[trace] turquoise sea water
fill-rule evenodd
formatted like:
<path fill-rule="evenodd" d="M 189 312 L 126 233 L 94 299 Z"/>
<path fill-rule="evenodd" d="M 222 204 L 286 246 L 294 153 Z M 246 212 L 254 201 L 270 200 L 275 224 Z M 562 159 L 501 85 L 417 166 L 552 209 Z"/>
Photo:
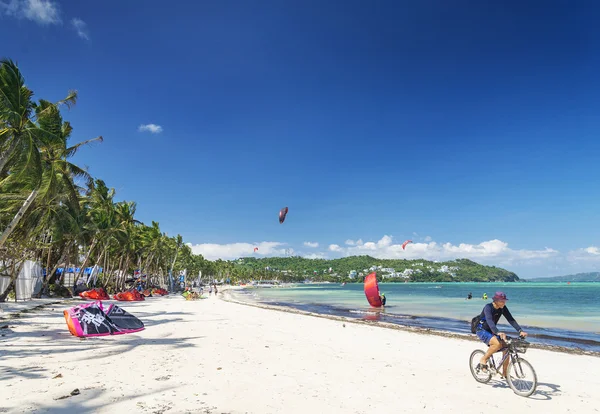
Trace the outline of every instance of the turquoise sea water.
<path fill-rule="evenodd" d="M 496 291 L 504 291 L 509 299 L 507 306 L 520 324 L 532 335 L 530 341 L 600 351 L 600 283 L 413 283 L 391 284 L 380 283 L 380 292 L 386 293 L 387 303 L 383 312 L 370 307 L 365 297 L 362 284 L 315 284 L 299 285 L 289 288 L 251 288 L 237 294 L 242 299 L 293 307 L 313 312 L 379 320 L 404 325 L 427 327 L 457 332 L 469 332 L 469 322 L 490 300 L 483 300 L 482 296 L 485 291 L 490 299 Z M 509 334 L 515 330 L 501 318 L 500 325 Z M 470 291 L 474 299 L 465 300 Z"/>

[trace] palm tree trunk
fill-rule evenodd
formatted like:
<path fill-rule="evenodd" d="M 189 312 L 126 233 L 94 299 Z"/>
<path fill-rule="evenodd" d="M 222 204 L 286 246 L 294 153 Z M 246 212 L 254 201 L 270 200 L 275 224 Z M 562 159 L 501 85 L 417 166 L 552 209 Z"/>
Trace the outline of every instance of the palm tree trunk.
<path fill-rule="evenodd" d="M 39 191 L 38 189 L 34 189 L 30 194 L 23 204 L 18 212 L 13 219 L 9 224 L 0 237 L 0 247 L 2 247 L 10 235 L 12 233 L 23 216 L 29 208 L 35 199 Z"/>
<path fill-rule="evenodd" d="M 75 279 L 73 283 L 75 287 L 77 282 L 83 274 L 89 258 L 97 242 L 97 238 L 95 236 L 94 238 L 87 254 L 80 268 L 80 271 Z"/>
<path fill-rule="evenodd" d="M 128 269 L 130 261 L 130 259 L 129 254 L 126 259 L 124 269 L 119 281 L 120 282 L 121 290 L 124 288 L 125 280 L 127 279 L 128 275 Z"/>
<path fill-rule="evenodd" d="M 15 264 L 13 266 L 13 272 L 12 272 L 9 284 L 5 290 L 3 291 L 5 292 L 0 292 L 0 302 L 5 302 L 6 298 L 14 286 L 16 279 L 20 273 L 21 270 L 26 260 L 22 260 L 19 265 Z M 15 302 L 16 300 L 16 291 L 15 293 Z"/>
<path fill-rule="evenodd" d="M 111 275 L 107 281 L 106 286 L 109 286 L 111 281 L 114 279 L 115 282 L 114 284 L 115 292 L 117 288 L 117 281 L 118 283 L 117 275 L 120 274 L 122 267 L 124 256 L 121 256 L 118 267 L 116 270 L 116 274 L 114 275 Z M 110 275 L 111 274 L 107 273 L 105 274 L 109 274 Z M 106 271 L 106 269 L 103 270 Z M 114 274 L 114 269 L 113 272 Z"/>
<path fill-rule="evenodd" d="M 48 291 L 48 286 L 51 278 L 57 270 L 68 255 L 69 245 L 67 244 L 63 250 L 63 251 L 59 260 L 54 266 L 51 272 L 47 274 L 46 281 L 45 279 L 42 289 L 42 293 L 47 295 Z M 65 272 L 67 266 L 65 264 Z M 48 269 L 47 267 L 47 271 L 48 273 Z"/>
<path fill-rule="evenodd" d="M 109 253 L 107 250 L 105 257 L 103 269 L 103 272 L 106 268 L 107 270 L 110 266 Z"/>
<path fill-rule="evenodd" d="M 152 253 L 145 262 L 141 269 L 140 268 L 140 273 L 145 272 L 147 273 L 147 270 L 146 268 L 148 265 L 149 267 L 154 256 L 154 254 Z"/>
<path fill-rule="evenodd" d="M 49 247 L 48 250 L 46 266 L 46 277 L 43 282 L 42 288 L 36 296 L 37 298 L 41 298 L 41 297 L 44 293 L 44 289 L 47 285 L 47 281 L 50 279 L 51 275 L 49 272 L 50 263 L 51 257 L 52 247 Z"/>

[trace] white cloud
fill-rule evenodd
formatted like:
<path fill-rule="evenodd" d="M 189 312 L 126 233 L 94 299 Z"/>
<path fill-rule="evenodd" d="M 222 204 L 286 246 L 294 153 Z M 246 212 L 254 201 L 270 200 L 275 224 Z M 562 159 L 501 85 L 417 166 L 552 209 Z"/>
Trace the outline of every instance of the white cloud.
<path fill-rule="evenodd" d="M 595 246 L 591 246 L 586 248 L 582 248 L 570 251 L 566 257 L 567 261 L 574 263 L 587 263 L 592 264 L 596 262 L 600 263 L 600 248 Z"/>
<path fill-rule="evenodd" d="M 456 244 L 448 243 L 438 243 L 434 241 L 413 243 L 406 246 L 406 250 L 402 250 L 401 244 L 404 240 L 395 242 L 392 236 L 386 235 L 376 241 L 346 240 L 345 245 L 329 244 L 325 252 L 299 252 L 299 256 L 309 259 L 321 259 L 357 255 L 369 255 L 376 258 L 387 259 L 424 259 L 434 261 L 441 261 L 466 258 L 485 264 L 500 266 L 517 272 L 519 276 L 528 277 L 520 272 L 525 271 L 532 276 L 548 276 L 549 270 L 554 275 L 600 270 L 600 247 L 594 246 L 572 250 L 563 253 L 548 247 L 541 249 L 512 249 L 506 242 L 496 239 L 481 242 L 477 244 L 463 243 Z M 223 259 L 228 260 L 251 256 L 291 256 L 297 253 L 284 242 L 242 243 L 218 244 L 208 243 L 189 245 L 195 254 L 201 254 L 209 260 Z M 318 242 L 305 242 L 305 246 L 313 248 Z M 253 253 L 255 247 L 260 249 Z"/>
<path fill-rule="evenodd" d="M 302 256 L 307 259 L 325 259 L 326 257 L 327 256 L 323 253 L 312 253 L 310 254 Z"/>
<path fill-rule="evenodd" d="M 304 246 L 313 248 L 317 248 L 319 245 L 319 243 L 317 242 L 304 242 Z"/>
<path fill-rule="evenodd" d="M 424 239 L 425 242 L 430 242 L 432 241 L 432 237 L 428 236 L 427 235 Z"/>
<path fill-rule="evenodd" d="M 262 242 L 253 244 L 243 243 L 220 244 L 205 243 L 201 244 L 195 244 L 187 243 L 194 254 L 200 254 L 209 260 L 214 260 L 218 259 L 229 260 L 236 259 L 242 257 L 248 257 L 253 255 L 255 247 L 258 247 L 257 255 L 269 256 L 286 255 L 286 249 L 281 247 L 285 243 L 275 242 Z M 293 249 L 288 249 L 289 254 L 293 253 Z"/>
<path fill-rule="evenodd" d="M 61 23 L 59 4 L 50 0 L 0 0 L 0 12 L 6 15 L 30 20 L 42 25 L 57 24 Z"/>
<path fill-rule="evenodd" d="M 349 239 L 345 241 L 345 244 L 351 246 L 359 246 L 363 245 L 363 243 L 362 239 L 358 239 L 357 241 L 354 241 L 350 239 Z"/>
<path fill-rule="evenodd" d="M 329 246 L 329 250 L 345 256 L 358 255 L 370 255 L 377 258 L 399 259 L 403 258 L 407 259 L 448 260 L 459 258 L 467 258 L 484 262 L 493 262 L 499 264 L 507 264 L 536 259 L 544 259 L 556 256 L 559 252 L 550 248 L 539 250 L 515 249 L 509 248 L 507 243 L 496 239 L 475 244 L 461 243 L 457 245 L 450 243 L 439 244 L 428 238 L 429 242 L 408 244 L 404 251 L 399 243 L 394 243 L 392 236 L 384 235 L 381 239 L 375 242 L 371 241 L 358 243 L 346 243 L 349 247 L 343 247 L 333 244 Z"/>
<path fill-rule="evenodd" d="M 328 248 L 331 251 L 336 252 L 340 252 L 342 251 L 342 247 L 336 244 L 330 244 Z"/>
<path fill-rule="evenodd" d="M 72 18 L 71 23 L 74 28 L 79 36 L 80 37 L 86 40 L 89 40 L 89 35 L 87 27 L 87 24 L 82 20 L 78 18 Z"/>
<path fill-rule="evenodd" d="M 138 129 L 138 131 L 143 132 L 149 132 L 155 134 L 162 133 L 163 129 L 160 125 L 152 124 L 147 124 L 145 125 L 140 125 Z"/>

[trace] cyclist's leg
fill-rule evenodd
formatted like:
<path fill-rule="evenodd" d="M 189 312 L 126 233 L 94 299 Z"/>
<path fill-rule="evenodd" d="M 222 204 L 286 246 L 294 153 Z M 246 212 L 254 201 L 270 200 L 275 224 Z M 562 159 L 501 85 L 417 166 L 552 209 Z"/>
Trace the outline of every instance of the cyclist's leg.
<path fill-rule="evenodd" d="M 502 348 L 502 345 L 499 339 L 499 338 L 494 335 L 492 335 L 492 336 L 487 343 L 489 347 L 486 353 L 479 362 L 483 365 L 487 365 L 487 362 L 492 355 L 497 352 Z"/>
<path fill-rule="evenodd" d="M 502 353 L 503 357 L 504 358 L 505 358 L 502 368 L 502 375 L 505 379 L 506 378 L 508 366 L 510 361 L 510 357 L 507 357 L 506 354 L 508 353 L 508 349 L 504 349 Z"/>

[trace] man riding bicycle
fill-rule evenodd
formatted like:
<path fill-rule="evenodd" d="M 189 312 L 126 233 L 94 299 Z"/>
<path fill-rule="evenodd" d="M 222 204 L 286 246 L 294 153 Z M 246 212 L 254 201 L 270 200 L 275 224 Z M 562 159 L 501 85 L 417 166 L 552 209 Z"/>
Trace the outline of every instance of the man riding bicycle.
<path fill-rule="evenodd" d="M 506 339 L 506 334 L 499 331 L 496 325 L 502 315 L 518 331 L 521 337 L 526 337 L 527 333 L 524 331 L 513 317 L 506 306 L 507 296 L 502 292 L 496 292 L 492 299 L 494 301 L 484 306 L 482 311 L 479 324 L 477 325 L 476 334 L 485 344 L 489 346 L 488 350 L 480 361 L 479 368 L 486 373 L 488 368 L 487 363 L 489 358 L 503 347 L 503 343 Z M 502 376 L 506 378 L 506 372 L 510 358 L 506 358 L 503 367 L 503 372 Z"/>

